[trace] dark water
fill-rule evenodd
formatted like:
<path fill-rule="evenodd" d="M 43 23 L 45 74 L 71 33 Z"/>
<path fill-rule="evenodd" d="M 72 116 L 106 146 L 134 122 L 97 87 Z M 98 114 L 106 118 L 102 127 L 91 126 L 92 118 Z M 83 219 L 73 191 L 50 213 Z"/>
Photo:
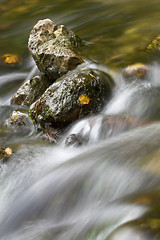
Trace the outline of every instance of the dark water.
<path fill-rule="evenodd" d="M 0 64 L 0 147 L 12 147 L 13 153 L 8 162 L 1 163 L 0 204 L 0 239 L 5 240 L 72 240 L 115 240 L 119 239 L 123 240 L 134 239 L 146 240 L 150 239 L 155 240 L 160 239 L 160 124 L 160 71 L 159 54 L 146 54 L 145 49 L 151 39 L 160 33 L 160 1 L 116 0 L 73 1 L 65 0 L 54 1 L 48 0 L 44 1 L 36 0 L 0 0 L 0 56 L 7 54 L 15 54 L 23 61 L 18 64 L 4 64 L 2 58 Z M 117 84 L 117 88 L 110 101 L 99 115 L 93 121 L 87 118 L 76 123 L 65 133 L 61 142 L 56 145 L 51 144 L 41 139 L 40 134 L 35 131 L 32 125 L 22 130 L 15 130 L 6 126 L 6 122 L 15 107 L 10 105 L 10 99 L 23 82 L 36 74 L 37 70 L 28 53 L 27 44 L 29 33 L 33 26 L 38 20 L 45 18 L 50 18 L 58 24 L 64 24 L 81 37 L 86 44 L 80 52 L 85 56 L 87 66 L 99 69 L 111 74 Z M 128 64 L 132 64 L 140 61 L 147 64 L 149 71 L 149 75 L 147 81 L 126 83 L 122 75 L 122 68 Z M 116 128 L 107 130 L 103 127 L 102 116 L 107 114 L 111 116 L 115 114 L 133 116 L 129 130 L 123 133 L 119 133 L 125 123 L 125 119 L 119 119 Z M 89 138 L 88 145 L 80 147 L 65 147 L 64 142 L 69 133 L 79 133 Z M 21 109 L 26 113 L 26 109 Z"/>

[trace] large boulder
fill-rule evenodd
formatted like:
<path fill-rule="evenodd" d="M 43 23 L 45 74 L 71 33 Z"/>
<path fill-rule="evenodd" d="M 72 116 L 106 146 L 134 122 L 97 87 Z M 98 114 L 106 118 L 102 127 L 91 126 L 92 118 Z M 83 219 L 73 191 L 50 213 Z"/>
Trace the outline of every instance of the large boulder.
<path fill-rule="evenodd" d="M 110 98 L 114 84 L 113 80 L 108 74 L 101 72 L 97 70 L 96 71 L 91 69 L 80 68 L 70 72 L 64 76 L 60 78 L 48 88 L 40 98 L 35 103 L 31 105 L 29 113 L 32 121 L 39 124 L 44 128 L 49 124 L 55 127 L 61 128 L 76 120 L 88 115 L 95 113 L 100 111 L 104 105 L 105 102 Z"/>
<path fill-rule="evenodd" d="M 33 28 L 30 35 L 28 43 L 28 48 L 40 71 L 44 73 L 51 79 L 54 81 L 59 77 L 71 70 L 83 62 L 82 58 L 78 55 L 77 50 L 82 43 L 79 37 L 78 37 L 69 29 L 62 25 L 57 26 L 54 22 L 49 19 L 45 19 L 39 21 Z"/>

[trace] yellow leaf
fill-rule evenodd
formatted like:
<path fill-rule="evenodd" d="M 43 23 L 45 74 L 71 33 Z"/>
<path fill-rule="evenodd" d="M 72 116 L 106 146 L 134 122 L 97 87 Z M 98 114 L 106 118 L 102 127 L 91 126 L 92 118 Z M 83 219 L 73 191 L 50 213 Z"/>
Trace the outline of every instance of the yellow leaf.
<path fill-rule="evenodd" d="M 79 99 L 80 104 L 88 104 L 90 102 L 90 98 L 86 95 L 81 95 L 80 94 Z"/>
<path fill-rule="evenodd" d="M 5 64 L 13 64 L 11 65 L 17 64 L 21 64 L 22 62 L 22 58 L 20 56 L 12 54 L 5 54 L 1 56 L 2 59 Z"/>
<path fill-rule="evenodd" d="M 4 150 L 5 152 L 9 157 L 12 153 L 12 149 L 8 147 Z"/>

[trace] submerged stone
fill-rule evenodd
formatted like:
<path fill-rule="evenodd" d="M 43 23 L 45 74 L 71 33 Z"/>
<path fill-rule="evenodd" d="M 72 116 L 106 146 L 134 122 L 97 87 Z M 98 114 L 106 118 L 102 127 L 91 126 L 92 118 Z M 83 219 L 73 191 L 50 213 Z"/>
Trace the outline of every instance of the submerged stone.
<path fill-rule="evenodd" d="M 26 126 L 28 121 L 28 115 L 19 111 L 13 111 L 10 118 L 9 118 L 8 122 L 8 126 Z"/>
<path fill-rule="evenodd" d="M 44 127 L 48 123 L 52 124 L 54 127 L 59 128 L 63 127 L 74 121 L 83 117 L 100 111 L 104 105 L 105 102 L 110 98 L 114 84 L 113 80 L 108 74 L 98 71 L 94 71 L 90 69 L 80 69 L 79 72 L 76 68 L 76 70 L 69 73 L 63 77 L 59 79 L 48 88 L 45 92 L 30 108 L 29 114 L 32 121 L 37 123 Z"/>
<path fill-rule="evenodd" d="M 79 134 L 70 134 L 66 139 L 65 141 L 65 145 L 68 146 L 76 146 L 76 147 L 81 145 L 85 143 L 86 141 L 84 139 L 83 140 Z"/>
<path fill-rule="evenodd" d="M 139 239 L 142 240 L 149 240 L 147 239 L 154 240 L 159 240 L 160 228 L 160 219 L 156 218 L 156 219 L 149 218 L 151 219 L 142 219 L 131 221 L 127 223 L 124 224 L 113 231 L 106 239 L 107 240 L 118 240 L 116 239 L 126 240 L 130 239 L 131 240 Z"/>
<path fill-rule="evenodd" d="M 42 76 L 36 76 L 29 80 L 21 86 L 18 90 L 13 96 L 11 100 L 11 104 L 15 104 L 23 106 L 29 106 L 38 99 L 51 84 L 51 83 L 45 75 L 40 75 Z"/>
<path fill-rule="evenodd" d="M 44 73 L 51 79 L 54 81 L 59 77 L 66 73 L 70 70 L 74 69 L 75 67 L 83 62 L 82 58 L 77 54 L 77 49 L 81 44 L 80 38 L 75 35 L 71 30 L 62 25 L 57 26 L 54 22 L 49 19 L 45 19 L 39 21 L 33 28 L 30 35 L 28 43 L 28 48 L 40 71 Z"/>
<path fill-rule="evenodd" d="M 131 80 L 136 78 L 137 79 L 145 79 L 147 76 L 148 71 L 148 67 L 145 65 L 141 63 L 135 63 L 137 64 L 130 65 L 123 69 L 123 73 L 124 77 L 128 80 Z"/>
<path fill-rule="evenodd" d="M 145 124 L 145 122 L 138 121 L 134 118 L 130 116 L 120 115 L 108 115 L 100 114 L 98 115 L 83 119 L 75 124 L 74 125 L 70 130 L 65 140 L 65 145 L 68 146 L 72 145 L 75 146 L 83 145 L 87 143 L 91 144 L 94 143 L 105 140 L 106 139 L 124 132 L 134 128 Z"/>
<path fill-rule="evenodd" d="M 160 49 L 160 33 L 159 35 L 152 39 L 151 41 L 146 48 L 146 51 L 147 53 L 159 51 Z"/>

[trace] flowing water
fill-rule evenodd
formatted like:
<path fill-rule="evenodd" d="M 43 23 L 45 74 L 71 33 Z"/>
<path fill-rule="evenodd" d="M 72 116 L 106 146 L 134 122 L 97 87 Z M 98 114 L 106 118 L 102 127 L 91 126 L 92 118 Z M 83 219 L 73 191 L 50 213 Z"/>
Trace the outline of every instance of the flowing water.
<path fill-rule="evenodd" d="M 160 33 L 160 0 L 145 1 L 131 0 L 87 0 L 83 1 L 61 0 L 47 1 L 33 0 L 0 0 L 0 55 L 9 54 L 15 54 L 23 58 L 18 65 L 0 63 L 0 147 L 12 147 L 13 153 L 7 162 L 0 162 L 0 239 L 5 240 L 96 240 L 137 240 L 160 239 L 160 101 L 160 71 L 159 54 L 147 54 L 144 50 L 153 37 Z M 27 45 L 29 33 L 33 26 L 38 20 L 45 18 L 50 18 L 58 24 L 64 24 L 82 38 L 85 43 L 81 53 L 86 59 L 86 65 L 109 73 L 114 79 L 117 85 L 111 98 L 106 104 L 101 113 L 91 118 L 85 118 L 73 124 L 66 131 L 61 141 L 57 144 L 50 143 L 42 139 L 40 135 L 31 124 L 22 129 L 15 129 L 7 127 L 6 122 L 12 112 L 16 107 L 10 105 L 10 99 L 23 82 L 35 75 L 38 71 L 28 52 Z M 148 79 L 141 81 L 126 82 L 122 73 L 123 67 L 140 61 L 146 64 L 149 70 Z M 88 141 L 83 146 L 65 146 L 66 137 L 70 134 L 79 134 Z M 116 117 L 114 126 L 105 124 L 104 116 L 124 116 L 128 117 Z M 28 111 L 22 107 L 22 111 Z"/>

